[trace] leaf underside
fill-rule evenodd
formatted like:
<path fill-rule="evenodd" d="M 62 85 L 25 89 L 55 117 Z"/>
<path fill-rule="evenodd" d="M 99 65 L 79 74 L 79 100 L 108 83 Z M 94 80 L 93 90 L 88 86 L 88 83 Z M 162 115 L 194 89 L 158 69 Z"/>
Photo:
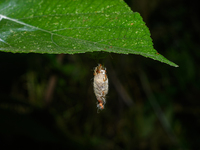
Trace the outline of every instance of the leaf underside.
<path fill-rule="evenodd" d="M 0 3 L 0 51 L 18 53 L 41 53 L 58 54 L 62 53 L 67 54 L 73 54 L 90 52 L 101 51 L 124 54 L 137 54 L 157 60 L 176 67 L 178 66 L 165 58 L 154 49 L 149 30 L 143 21 L 139 13 L 132 12 L 131 10 L 123 0 L 100 0 L 96 1 L 90 0 L 77 0 L 71 1 L 61 0 L 57 1 L 51 0 L 31 0 L 27 1 L 19 0 L 2 0 Z"/>

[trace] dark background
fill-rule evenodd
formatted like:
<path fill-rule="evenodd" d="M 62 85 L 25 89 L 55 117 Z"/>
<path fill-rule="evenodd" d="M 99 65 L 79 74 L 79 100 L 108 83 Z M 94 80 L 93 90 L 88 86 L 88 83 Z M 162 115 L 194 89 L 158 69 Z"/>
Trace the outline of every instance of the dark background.
<path fill-rule="evenodd" d="M 105 65 L 107 69 L 109 80 L 109 92 L 104 110 L 97 114 L 96 101 L 92 86 L 93 70 L 98 62 L 90 58 L 90 54 L 68 55 L 24 54 L 0 53 L 0 141 L 1 149 L 15 148 L 16 149 L 45 149 L 49 148 L 60 149 L 113 149 L 117 150 L 126 149 L 151 150 L 182 150 L 186 149 L 191 150 L 195 150 L 200 149 L 200 78 L 200 71 L 199 67 L 200 57 L 200 36 L 199 1 L 163 0 L 126 0 L 132 10 L 140 13 L 150 30 L 155 49 L 167 58 L 180 66 L 177 68 L 172 67 L 154 60 L 135 55 L 126 55 L 110 54 L 102 61 Z"/>

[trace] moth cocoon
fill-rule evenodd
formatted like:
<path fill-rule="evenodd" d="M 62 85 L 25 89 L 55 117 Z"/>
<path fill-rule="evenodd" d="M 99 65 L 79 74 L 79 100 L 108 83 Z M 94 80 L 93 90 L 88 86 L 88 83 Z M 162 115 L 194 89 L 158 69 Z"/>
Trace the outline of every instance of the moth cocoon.
<path fill-rule="evenodd" d="M 94 83 L 93 81 L 94 92 L 97 99 L 97 108 L 101 110 L 104 109 L 104 106 L 106 102 L 106 95 L 108 92 L 108 78 L 106 74 L 106 68 L 102 68 L 104 67 L 100 64 L 96 67 L 95 66 L 94 73 Z"/>

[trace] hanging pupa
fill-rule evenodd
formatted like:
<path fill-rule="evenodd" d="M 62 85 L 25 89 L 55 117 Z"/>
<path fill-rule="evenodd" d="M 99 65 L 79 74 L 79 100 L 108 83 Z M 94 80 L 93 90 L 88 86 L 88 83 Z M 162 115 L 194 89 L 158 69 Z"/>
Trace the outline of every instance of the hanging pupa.
<path fill-rule="evenodd" d="M 95 95 L 97 99 L 97 105 L 98 111 L 100 108 L 100 110 L 104 109 L 104 105 L 106 104 L 106 95 L 108 92 L 108 78 L 106 74 L 106 68 L 102 68 L 104 67 L 100 64 L 96 67 L 95 66 L 94 73 L 94 79 L 93 86 Z"/>

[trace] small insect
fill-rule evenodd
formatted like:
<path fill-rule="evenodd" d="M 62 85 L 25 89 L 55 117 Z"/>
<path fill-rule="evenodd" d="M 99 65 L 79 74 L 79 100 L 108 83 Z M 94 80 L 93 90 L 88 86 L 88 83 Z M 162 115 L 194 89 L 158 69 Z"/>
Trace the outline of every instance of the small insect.
<path fill-rule="evenodd" d="M 106 68 L 102 68 L 104 67 L 100 64 L 96 67 L 95 66 L 94 73 L 94 82 L 93 84 L 94 88 L 94 92 L 97 99 L 97 106 L 98 110 L 103 110 L 104 108 L 105 103 L 106 105 L 106 95 L 108 92 L 108 78 L 106 74 Z"/>

